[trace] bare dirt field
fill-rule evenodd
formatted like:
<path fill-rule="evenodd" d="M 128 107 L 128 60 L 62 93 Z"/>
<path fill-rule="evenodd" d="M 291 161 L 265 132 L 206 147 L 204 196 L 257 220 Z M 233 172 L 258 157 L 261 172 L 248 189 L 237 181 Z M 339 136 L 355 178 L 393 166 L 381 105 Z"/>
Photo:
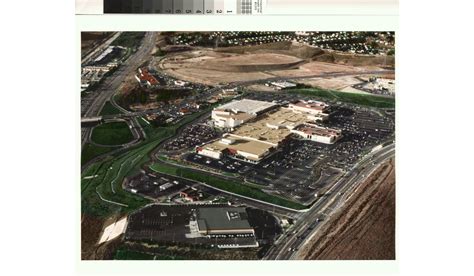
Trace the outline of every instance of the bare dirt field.
<path fill-rule="evenodd" d="M 289 43 L 276 43 L 263 46 L 246 46 L 214 49 L 206 48 L 196 48 L 192 50 L 171 54 L 159 62 L 159 69 L 174 77 L 185 80 L 210 85 L 246 81 L 263 80 L 271 78 L 280 77 L 289 79 L 294 78 L 311 77 L 334 73 L 346 73 L 352 77 L 363 74 L 369 71 L 381 70 L 389 66 L 387 60 L 379 57 L 360 56 L 327 52 L 317 48 Z M 327 78 L 316 84 L 322 88 L 335 89 L 343 88 L 354 84 L 353 80 L 345 76 Z"/>
<path fill-rule="evenodd" d="M 254 54 L 236 55 L 228 57 L 216 58 L 208 58 L 199 64 L 200 67 L 206 69 L 230 72 L 241 72 L 273 70 L 291 68 L 301 63 L 302 59 L 287 55 L 266 53 L 262 54 Z"/>
<path fill-rule="evenodd" d="M 343 77 L 331 78 L 318 78 L 300 79 L 301 83 L 315 87 L 318 87 L 324 89 L 338 90 L 342 90 L 362 82 L 360 78 L 352 76 L 341 76 Z M 364 93 L 368 94 L 368 93 L 361 91 L 360 92 L 360 93 Z"/>
<path fill-rule="evenodd" d="M 303 249 L 298 257 L 304 259 L 333 260 L 337 259 L 354 260 L 395 260 L 395 169 L 394 160 L 390 160 L 376 171 L 363 183 L 356 190 L 341 209 L 329 219 Z"/>

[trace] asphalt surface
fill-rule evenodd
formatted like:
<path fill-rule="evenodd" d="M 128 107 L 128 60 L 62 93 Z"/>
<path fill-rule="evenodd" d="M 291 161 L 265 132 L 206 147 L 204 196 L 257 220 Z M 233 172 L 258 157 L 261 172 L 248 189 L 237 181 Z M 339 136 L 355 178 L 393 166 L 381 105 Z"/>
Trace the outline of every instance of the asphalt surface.
<path fill-rule="evenodd" d="M 395 156 L 395 145 L 391 144 L 375 152 L 368 155 L 351 170 L 332 186 L 326 193 L 327 196 L 323 196 L 311 207 L 309 211 L 298 216 L 294 225 L 286 233 L 279 237 L 275 244 L 267 253 L 264 258 L 267 260 L 286 260 L 295 259 L 302 247 L 319 228 L 323 221 L 325 220 L 346 201 L 347 195 L 380 166 L 387 160 Z"/>
<path fill-rule="evenodd" d="M 105 79 L 103 83 L 98 90 L 93 93 L 99 93 L 90 106 L 87 107 L 83 112 L 82 117 L 95 117 L 99 115 L 105 103 L 112 98 L 126 79 L 128 77 L 146 60 L 150 57 L 154 46 L 157 33 L 153 32 L 148 32 L 143 39 L 142 43 L 138 50 L 129 57 L 113 74 L 113 75 Z M 83 127 L 81 130 L 81 136 L 82 146 L 86 143 L 90 135 L 92 128 Z M 129 124 L 134 128 L 140 128 L 140 126 L 136 120 L 132 120 L 133 122 Z"/>
<path fill-rule="evenodd" d="M 285 214 L 296 218 L 295 223 L 286 234 L 282 234 L 274 245 L 267 253 L 264 259 L 294 259 L 302 245 L 316 232 L 322 221 L 329 216 L 344 203 L 346 195 L 379 166 L 386 160 L 394 156 L 394 145 L 389 145 L 374 153 L 367 156 L 341 178 L 308 210 L 301 212 L 294 210 L 283 209 L 277 206 L 236 195 L 249 204 L 266 210 Z M 121 118 L 126 120 L 135 136 L 144 139 L 146 135 L 137 120 L 138 117 L 155 111 L 129 112 L 115 103 L 113 97 L 123 83 L 140 65 L 144 61 L 150 57 L 154 44 L 156 33 L 147 33 L 139 49 L 124 62 L 112 76 L 108 77 L 97 91 L 98 95 L 87 109 L 83 111 L 83 117 L 97 117 L 107 100 L 124 113 L 112 117 L 111 119 Z M 391 70 L 380 70 L 378 71 L 345 73 L 331 73 L 319 75 L 288 78 L 296 79 L 368 74 L 385 74 Z M 240 85 L 264 83 L 271 81 L 286 80 L 286 78 L 277 77 L 263 80 L 238 82 L 210 89 L 208 92 L 214 92 L 224 88 L 232 88 Z M 82 145 L 89 139 L 92 128 L 81 128 Z M 176 132 L 177 136 L 185 126 L 183 126 Z M 124 146 L 131 146 L 133 142 Z M 154 158 L 156 162 L 161 160 Z M 159 144 L 163 145 L 165 141 Z"/>

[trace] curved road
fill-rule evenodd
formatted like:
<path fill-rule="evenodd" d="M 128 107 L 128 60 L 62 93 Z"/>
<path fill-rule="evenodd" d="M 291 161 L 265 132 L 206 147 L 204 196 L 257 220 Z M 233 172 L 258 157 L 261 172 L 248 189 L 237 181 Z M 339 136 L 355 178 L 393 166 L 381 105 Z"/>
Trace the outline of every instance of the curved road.
<path fill-rule="evenodd" d="M 143 62 L 151 57 L 151 53 L 155 45 L 155 39 L 157 34 L 154 32 L 147 32 L 144 37 L 141 45 L 136 52 L 131 55 L 110 77 L 106 78 L 98 90 L 93 93 L 99 93 L 92 103 L 83 113 L 83 117 L 94 117 L 99 116 L 100 112 L 107 101 L 111 100 L 124 82 Z M 82 141 L 83 146 L 90 136 L 91 128 L 81 127 Z M 141 129 L 140 125 L 136 121 L 130 125 L 134 128 Z"/>

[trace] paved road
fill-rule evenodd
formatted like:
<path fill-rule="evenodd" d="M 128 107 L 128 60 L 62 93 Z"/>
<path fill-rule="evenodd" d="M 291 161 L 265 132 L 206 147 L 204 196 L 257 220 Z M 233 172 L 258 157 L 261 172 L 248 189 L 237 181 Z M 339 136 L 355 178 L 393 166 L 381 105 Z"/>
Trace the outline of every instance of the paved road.
<path fill-rule="evenodd" d="M 284 259 L 282 260 L 294 259 L 304 243 L 314 234 L 321 225 L 321 221 L 326 219 L 345 202 L 347 195 L 353 190 L 375 170 L 387 160 L 393 157 L 395 152 L 395 148 L 393 144 L 387 146 L 376 152 L 372 153 L 367 156 L 328 190 L 325 196 L 321 197 L 306 213 L 299 215 L 294 225 L 289 229 L 288 234 L 284 234 L 277 240 L 275 244 L 267 253 L 264 259 L 269 260 L 273 260 Z"/>
<path fill-rule="evenodd" d="M 146 33 L 142 43 L 138 50 L 127 59 L 110 77 L 106 78 L 98 90 L 94 92 L 98 95 L 89 106 L 84 108 L 81 113 L 82 117 L 94 117 L 99 115 L 105 103 L 112 98 L 124 82 L 143 62 L 151 57 L 151 52 L 155 44 L 156 32 L 149 32 Z M 90 135 L 91 129 L 83 127 L 81 130 L 82 145 L 84 145 Z M 140 128 L 136 121 L 131 126 Z"/>

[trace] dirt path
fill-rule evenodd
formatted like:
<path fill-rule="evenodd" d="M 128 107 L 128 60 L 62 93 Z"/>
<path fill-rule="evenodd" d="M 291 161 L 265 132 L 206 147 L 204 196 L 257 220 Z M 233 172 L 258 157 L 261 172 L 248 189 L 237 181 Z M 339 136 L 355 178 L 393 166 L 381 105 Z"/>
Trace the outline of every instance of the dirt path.
<path fill-rule="evenodd" d="M 303 250 L 298 259 L 312 259 L 331 260 L 336 259 L 359 260 L 369 259 L 386 260 L 395 259 L 395 171 L 394 160 L 390 160 L 371 175 L 355 192 L 348 200 L 343 208 L 332 216 L 322 227 L 316 235 Z"/>

